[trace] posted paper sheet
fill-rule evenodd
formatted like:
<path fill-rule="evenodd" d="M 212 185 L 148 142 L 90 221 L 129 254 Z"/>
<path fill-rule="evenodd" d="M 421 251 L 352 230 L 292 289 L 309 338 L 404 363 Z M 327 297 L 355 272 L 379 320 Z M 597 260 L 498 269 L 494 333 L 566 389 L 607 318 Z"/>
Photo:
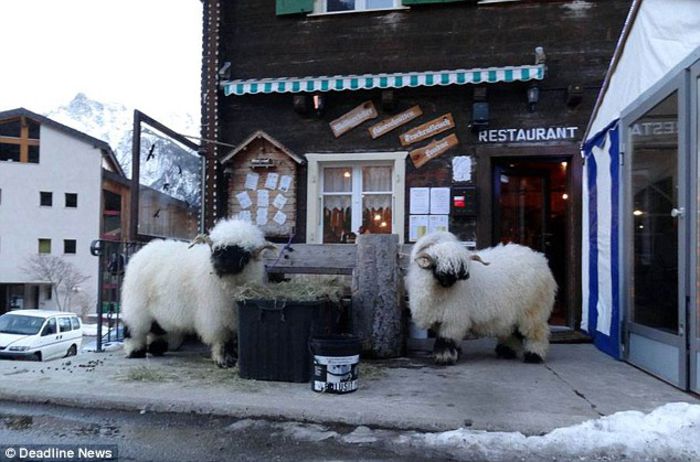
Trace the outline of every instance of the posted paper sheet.
<path fill-rule="evenodd" d="M 237 194 L 236 193 L 236 197 L 239 203 L 243 209 L 246 209 L 252 205 L 252 202 L 249 195 L 247 191 L 244 191 Z"/>
<path fill-rule="evenodd" d="M 410 188 L 410 214 L 425 214 L 429 213 L 430 195 L 430 188 L 424 187 L 418 188 Z"/>
<path fill-rule="evenodd" d="M 292 180 L 292 176 L 288 175 L 283 175 L 280 179 L 279 185 L 278 189 L 283 192 L 288 192 L 291 186 Z"/>
<path fill-rule="evenodd" d="M 268 173 L 265 183 L 265 188 L 269 189 L 274 190 L 277 188 L 277 184 L 279 176 L 279 174 L 277 173 Z"/>
<path fill-rule="evenodd" d="M 266 207 L 260 207 L 257 209 L 256 218 L 256 224 L 259 225 L 266 225 L 268 221 L 268 208 Z"/>
<path fill-rule="evenodd" d="M 441 215 L 448 215 L 450 212 L 450 188 L 449 187 L 445 188 L 430 188 L 430 214 Z"/>
<path fill-rule="evenodd" d="M 429 227 L 428 215 L 410 215 L 409 220 L 409 241 L 414 242 L 416 241 L 428 233 L 428 225 Z"/>
<path fill-rule="evenodd" d="M 257 204 L 258 208 L 263 207 L 268 207 L 269 203 L 269 192 L 270 191 L 262 189 L 264 190 L 258 190 L 257 193 Z"/>
<path fill-rule="evenodd" d="M 273 205 L 278 209 L 282 209 L 287 202 L 287 198 L 283 195 L 278 193 L 273 202 Z"/>
<path fill-rule="evenodd" d="M 259 174 L 254 172 L 246 173 L 245 188 L 246 189 L 256 190 L 257 188 L 259 178 Z"/>
<path fill-rule="evenodd" d="M 449 215 L 430 215 L 428 222 L 428 233 L 440 231 L 449 231 Z"/>

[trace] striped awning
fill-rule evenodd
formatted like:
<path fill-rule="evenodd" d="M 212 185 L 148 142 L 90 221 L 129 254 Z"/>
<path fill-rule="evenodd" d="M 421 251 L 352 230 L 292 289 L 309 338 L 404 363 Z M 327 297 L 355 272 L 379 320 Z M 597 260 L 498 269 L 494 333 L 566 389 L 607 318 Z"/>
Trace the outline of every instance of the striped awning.
<path fill-rule="evenodd" d="M 545 64 L 531 65 L 436 71 L 383 74 L 369 74 L 361 75 L 306 77 L 300 78 L 293 77 L 235 80 L 221 82 L 226 96 L 233 95 L 283 93 L 320 92 L 336 91 L 381 89 L 413 87 L 477 84 L 539 80 L 544 78 Z"/>

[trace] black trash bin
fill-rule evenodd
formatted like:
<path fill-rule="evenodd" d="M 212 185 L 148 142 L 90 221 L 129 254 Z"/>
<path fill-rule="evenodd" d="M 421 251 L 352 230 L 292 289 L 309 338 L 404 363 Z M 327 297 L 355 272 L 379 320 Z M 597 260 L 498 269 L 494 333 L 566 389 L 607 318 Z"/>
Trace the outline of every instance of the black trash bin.
<path fill-rule="evenodd" d="M 294 301 L 249 299 L 239 302 L 238 356 L 239 374 L 241 378 L 304 383 L 310 381 L 311 371 L 311 355 L 309 349 L 309 338 L 318 335 L 327 335 L 335 333 L 337 328 L 337 310 L 335 305 L 325 300 L 315 301 Z"/>

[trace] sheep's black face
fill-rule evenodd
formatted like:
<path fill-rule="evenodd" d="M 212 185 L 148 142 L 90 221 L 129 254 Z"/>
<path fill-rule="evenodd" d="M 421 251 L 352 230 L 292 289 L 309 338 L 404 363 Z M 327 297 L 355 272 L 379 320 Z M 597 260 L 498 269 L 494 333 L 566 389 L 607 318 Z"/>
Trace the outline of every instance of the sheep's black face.
<path fill-rule="evenodd" d="M 450 270 L 442 271 L 437 267 L 433 268 L 433 274 L 435 278 L 442 287 L 448 288 L 452 286 L 459 280 L 465 280 L 469 279 L 469 272 L 464 266 L 460 266 L 458 271 Z"/>
<path fill-rule="evenodd" d="M 251 258 L 251 252 L 237 245 L 233 245 L 212 249 L 211 261 L 215 271 L 218 276 L 231 275 L 241 273 Z"/>

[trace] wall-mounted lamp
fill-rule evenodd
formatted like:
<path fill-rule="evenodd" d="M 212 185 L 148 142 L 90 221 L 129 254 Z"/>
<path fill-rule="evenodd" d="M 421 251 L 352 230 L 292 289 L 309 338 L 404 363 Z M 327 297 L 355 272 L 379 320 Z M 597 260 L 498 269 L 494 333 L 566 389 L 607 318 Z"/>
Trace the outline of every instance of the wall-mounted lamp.
<path fill-rule="evenodd" d="M 383 111 L 392 113 L 396 108 L 396 102 L 397 104 L 395 93 L 393 90 L 383 90 L 381 93 L 381 106 Z"/>
<path fill-rule="evenodd" d="M 473 132 L 477 132 L 486 128 L 489 124 L 490 115 L 489 104 L 487 101 L 487 92 L 486 87 L 475 87 L 474 91 L 472 109 L 472 119 L 470 123 L 470 126 Z"/>
<path fill-rule="evenodd" d="M 299 114 L 304 116 L 308 115 L 309 111 L 309 107 L 307 95 L 303 94 L 293 95 L 293 106 L 295 111 Z"/>
<path fill-rule="evenodd" d="M 533 85 L 527 88 L 527 94 L 528 112 L 534 112 L 536 105 L 539 101 L 540 91 L 538 85 Z"/>
<path fill-rule="evenodd" d="M 580 104 L 582 100 L 584 91 L 582 84 L 572 84 L 567 87 L 566 99 L 566 103 L 568 107 L 574 107 Z"/>
<path fill-rule="evenodd" d="M 326 99 L 325 95 L 319 94 L 314 94 L 312 97 L 312 105 L 314 113 L 317 117 L 321 117 L 325 111 L 326 103 Z"/>

